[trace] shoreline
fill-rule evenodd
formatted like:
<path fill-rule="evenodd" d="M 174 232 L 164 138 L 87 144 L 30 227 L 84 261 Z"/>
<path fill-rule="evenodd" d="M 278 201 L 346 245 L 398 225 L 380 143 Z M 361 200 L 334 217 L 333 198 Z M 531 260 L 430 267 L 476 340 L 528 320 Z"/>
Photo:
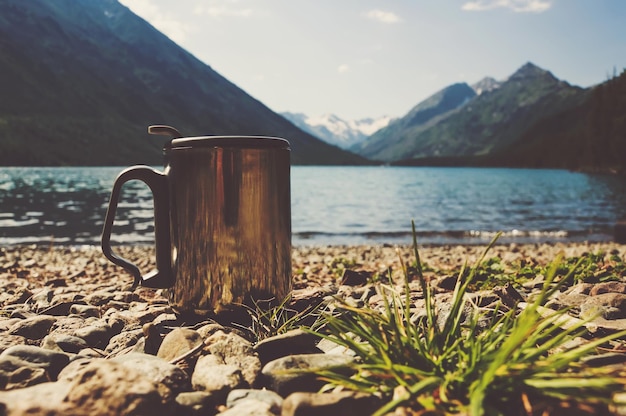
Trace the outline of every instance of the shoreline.
<path fill-rule="evenodd" d="M 122 281 L 132 282 L 130 274 L 107 260 L 98 246 L 25 245 L 21 246 L 0 246 L 0 280 L 13 280 L 17 277 L 33 286 L 45 285 L 48 281 L 80 275 L 94 281 L 103 281 L 113 284 Z M 415 261 L 413 245 L 368 244 L 363 245 L 311 246 L 297 245 L 292 248 L 292 275 L 297 286 L 319 286 L 337 282 L 340 267 L 375 273 L 388 270 L 401 271 L 403 263 L 408 265 Z M 616 254 L 626 263 L 626 245 L 613 242 L 578 242 L 570 243 L 495 244 L 486 255 L 485 260 L 496 256 L 505 265 L 513 266 L 531 263 L 547 266 L 562 252 L 563 258 L 578 257 L 588 253 L 595 254 L 603 252 L 606 258 Z M 434 271 L 443 272 L 460 268 L 465 262 L 471 267 L 482 254 L 488 245 L 417 245 L 421 263 Z M 114 247 L 114 252 L 137 264 L 144 275 L 154 269 L 154 247 L 121 245 Z"/>

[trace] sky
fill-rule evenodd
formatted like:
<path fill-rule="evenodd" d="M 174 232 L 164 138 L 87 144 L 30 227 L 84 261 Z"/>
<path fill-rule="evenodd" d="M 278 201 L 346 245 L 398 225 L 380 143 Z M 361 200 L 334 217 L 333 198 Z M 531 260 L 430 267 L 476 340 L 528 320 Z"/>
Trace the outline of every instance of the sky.
<path fill-rule="evenodd" d="M 386 116 L 401 117 L 421 101 L 445 87 L 458 82 L 475 83 L 488 75 L 502 81 L 529 61 L 573 85 L 588 87 L 604 81 L 626 69 L 626 0 L 178 0 L 119 0 L 127 7 L 227 79 L 276 112 L 300 112 L 312 117 L 332 113 L 347 120 Z"/>

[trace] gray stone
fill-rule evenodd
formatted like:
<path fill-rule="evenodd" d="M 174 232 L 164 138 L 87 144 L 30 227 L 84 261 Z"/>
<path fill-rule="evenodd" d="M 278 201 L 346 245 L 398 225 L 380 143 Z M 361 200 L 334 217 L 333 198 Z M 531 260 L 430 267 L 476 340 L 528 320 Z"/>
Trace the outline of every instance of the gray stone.
<path fill-rule="evenodd" d="M 205 339 L 217 332 L 222 331 L 226 332 L 225 327 L 217 323 L 209 323 L 205 325 L 204 325 L 197 329 L 197 332 L 201 335 L 202 339 Z"/>
<path fill-rule="evenodd" d="M 76 330 L 83 327 L 87 325 L 84 318 L 77 316 L 68 316 L 66 317 L 59 317 L 50 330 L 50 334 L 66 334 L 73 335 Z"/>
<path fill-rule="evenodd" d="M 207 355 L 199 358 L 195 366 L 192 376 L 192 385 L 194 389 L 209 392 L 213 395 L 217 403 L 223 403 L 231 390 L 235 389 L 248 387 L 238 367 L 233 365 L 220 364 L 218 359 L 211 355 Z"/>
<path fill-rule="evenodd" d="M 114 334 L 113 328 L 103 320 L 88 318 L 87 323 L 91 320 L 90 324 L 74 331 L 73 335 L 85 340 L 90 347 L 99 348 L 105 348 Z"/>
<path fill-rule="evenodd" d="M 115 299 L 115 294 L 108 290 L 100 290 L 85 296 L 84 301 L 88 304 L 95 306 L 101 306 L 106 304 L 111 301 Z"/>
<path fill-rule="evenodd" d="M 362 393 L 347 392 L 325 393 L 310 393 L 298 392 L 290 395 L 283 401 L 282 416 L 304 416 L 327 415 L 358 416 L 372 414 L 381 404 L 379 399 L 373 396 Z"/>
<path fill-rule="evenodd" d="M 15 323 L 20 322 L 22 318 L 15 317 L 15 318 L 0 317 L 0 332 L 8 332 L 8 331 Z"/>
<path fill-rule="evenodd" d="M 271 388 L 283 397 L 295 392 L 314 392 L 319 390 L 325 383 L 318 380 L 315 371 L 331 369 L 338 370 L 342 368 L 349 372 L 349 367 L 355 359 L 347 355 L 329 354 L 307 354 L 305 355 L 293 355 L 280 358 L 270 362 L 263 367 L 262 373 L 267 379 Z"/>
<path fill-rule="evenodd" d="M 242 401 L 232 408 L 228 408 L 224 411 L 217 414 L 220 416 L 238 416 L 242 415 L 251 416 L 271 416 L 280 415 L 280 410 L 278 413 L 271 408 L 271 405 L 265 402 L 251 399 L 251 400 Z"/>
<path fill-rule="evenodd" d="M 112 337 L 109 341 L 105 349 L 106 355 L 113 355 L 136 345 L 139 340 L 143 338 L 143 331 L 140 329 L 134 329 L 136 330 L 125 331 L 118 334 Z"/>
<path fill-rule="evenodd" d="M 261 363 L 265 364 L 275 359 L 289 355 L 296 354 L 300 354 L 317 353 L 321 352 L 315 345 L 319 337 L 300 329 L 295 329 L 285 333 L 268 338 L 259 342 L 254 346 L 254 350 L 258 353 Z"/>
<path fill-rule="evenodd" d="M 77 353 L 81 350 L 89 347 L 85 341 L 81 338 L 73 336 L 66 334 L 50 334 L 43 339 L 41 345 L 42 348 L 54 351 L 69 353 Z"/>
<path fill-rule="evenodd" d="M 157 357 L 161 358 L 167 361 L 170 361 L 179 357 L 188 352 L 195 347 L 202 343 L 202 340 L 200 334 L 194 330 L 186 328 L 176 328 L 165 336 L 157 353 Z"/>
<path fill-rule="evenodd" d="M 71 314 L 75 314 L 85 318 L 92 317 L 100 317 L 100 308 L 90 305 L 85 305 L 75 304 L 70 307 L 69 311 Z"/>
<path fill-rule="evenodd" d="M 35 340 L 40 340 L 46 336 L 54 323 L 56 322 L 57 318 L 49 315 L 39 315 L 27 318 L 15 323 L 9 330 L 9 334 L 22 336 L 28 339 Z"/>
<path fill-rule="evenodd" d="M 64 407 L 63 402 L 72 387 L 70 383 L 64 382 L 43 382 L 43 383 L 28 387 L 19 389 L 0 392 L 0 413 L 4 416 L 40 415 L 59 416 L 63 415 Z M 78 413 L 73 413 L 74 416 L 78 416 Z M 64 413 L 69 416 L 72 413 Z"/>
<path fill-rule="evenodd" d="M 172 314 L 173 312 L 172 308 L 167 305 L 156 304 L 154 305 L 148 305 L 145 309 L 139 310 L 130 309 L 118 312 L 119 315 L 125 319 L 134 321 L 140 326 L 153 321 L 160 315 L 165 314 Z"/>
<path fill-rule="evenodd" d="M 51 306 L 51 301 L 54 296 L 54 290 L 49 288 L 43 288 L 38 292 L 34 293 L 31 298 L 31 301 L 34 302 L 34 307 L 36 311 L 42 310 Z"/>
<path fill-rule="evenodd" d="M 12 290 L 4 291 L 0 293 L 0 305 L 6 306 L 12 304 L 20 304 L 25 303 L 28 299 L 32 297 L 33 293 L 26 288 L 22 287 Z"/>
<path fill-rule="evenodd" d="M 51 380 L 56 380 L 59 373 L 69 362 L 69 356 L 66 354 L 48 350 L 35 346 L 21 345 L 17 345 L 9 348 L 0 354 L 0 380 L 4 380 L 5 389 L 19 388 L 32 385 Z"/>
<path fill-rule="evenodd" d="M 94 358 L 82 357 L 77 355 L 69 364 L 62 369 L 57 378 L 57 380 L 62 381 L 72 381 L 76 378 L 81 375 L 84 370 L 84 368 L 96 359 L 100 359 L 101 357 Z"/>
<path fill-rule="evenodd" d="M 22 345 L 27 344 L 27 339 L 19 335 L 15 335 L 3 334 L 0 338 L 0 353 L 13 346 L 18 345 Z"/>
<path fill-rule="evenodd" d="M 249 386 L 256 387 L 262 368 L 261 362 L 250 342 L 235 333 L 226 333 L 219 331 L 209 337 L 205 342 L 210 353 L 221 359 L 226 364 L 236 366 L 241 372 Z"/>
<path fill-rule="evenodd" d="M 589 294 L 593 296 L 605 293 L 615 293 L 626 294 L 626 282 L 610 281 L 612 282 L 603 282 L 594 284 L 589 293 Z"/>
<path fill-rule="evenodd" d="M 581 305 L 581 311 L 583 307 L 588 308 L 592 308 L 596 307 L 605 309 L 610 308 L 614 308 L 618 311 L 611 311 L 611 319 L 621 319 L 626 318 L 626 294 L 616 293 L 602 293 L 594 296 L 589 296 Z"/>
<path fill-rule="evenodd" d="M 183 392 L 177 395 L 175 400 L 180 406 L 184 408 L 184 415 L 197 416 L 213 414 L 215 406 L 213 394 L 207 392 L 193 391 L 191 392 Z"/>
<path fill-rule="evenodd" d="M 131 368 L 141 373 L 150 380 L 160 383 L 166 386 L 175 394 L 190 389 L 190 382 L 189 377 L 182 369 L 159 358 L 152 355 L 136 353 L 131 353 L 113 358 L 111 361 L 121 364 L 126 367 Z"/>
<path fill-rule="evenodd" d="M 86 366 L 80 374 L 70 382 L 70 388 L 63 399 L 59 414 L 86 415 L 143 415 L 176 414 L 174 397 L 166 386 L 151 380 L 140 371 L 109 360 L 96 360 Z"/>
<path fill-rule="evenodd" d="M 260 402 L 267 404 L 269 411 L 275 414 L 280 414 L 281 408 L 282 408 L 283 398 L 274 391 L 263 389 L 234 389 L 228 395 L 226 401 L 226 406 L 229 408 L 233 408 L 238 407 L 241 403 L 246 402 L 253 401 L 257 404 Z"/>

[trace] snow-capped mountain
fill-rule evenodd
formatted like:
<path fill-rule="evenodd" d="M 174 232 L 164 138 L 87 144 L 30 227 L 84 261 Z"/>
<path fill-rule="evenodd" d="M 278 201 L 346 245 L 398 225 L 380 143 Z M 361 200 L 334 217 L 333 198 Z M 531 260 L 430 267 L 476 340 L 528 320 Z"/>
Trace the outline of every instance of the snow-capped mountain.
<path fill-rule="evenodd" d="M 489 92 L 494 90 L 498 88 L 502 85 L 502 82 L 495 79 L 491 77 L 486 77 L 474 84 L 470 86 L 473 88 L 477 95 L 480 95 L 485 92 Z"/>
<path fill-rule="evenodd" d="M 281 115 L 301 129 L 329 143 L 344 149 L 361 142 L 380 129 L 387 126 L 392 119 L 391 117 L 387 116 L 376 118 L 368 118 L 357 120 L 345 120 L 333 114 L 327 114 L 317 117 L 310 117 L 302 113 L 283 112 Z"/>

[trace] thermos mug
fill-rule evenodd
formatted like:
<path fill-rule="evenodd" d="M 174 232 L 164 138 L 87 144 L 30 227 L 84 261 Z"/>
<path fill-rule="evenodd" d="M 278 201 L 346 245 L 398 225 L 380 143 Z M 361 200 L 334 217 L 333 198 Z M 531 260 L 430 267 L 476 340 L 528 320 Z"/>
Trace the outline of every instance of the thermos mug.
<path fill-rule="evenodd" d="M 223 136 L 181 137 L 175 129 L 167 126 L 150 126 L 149 131 L 154 134 L 170 134 L 176 137 L 164 146 L 166 164 L 162 172 L 147 166 L 133 166 L 121 172 L 114 181 L 102 235 L 102 251 L 109 260 L 127 270 L 134 276 L 135 284 L 153 288 L 166 288 L 170 304 L 178 314 L 208 315 L 216 314 L 240 304 L 273 299 L 280 301 L 291 292 L 291 212 L 290 189 L 290 149 L 288 140 L 272 137 L 246 136 Z M 131 179 L 145 182 L 153 193 L 155 226 L 156 270 L 143 275 L 138 267 L 131 262 L 113 253 L 110 243 L 111 233 L 122 186 Z"/>

